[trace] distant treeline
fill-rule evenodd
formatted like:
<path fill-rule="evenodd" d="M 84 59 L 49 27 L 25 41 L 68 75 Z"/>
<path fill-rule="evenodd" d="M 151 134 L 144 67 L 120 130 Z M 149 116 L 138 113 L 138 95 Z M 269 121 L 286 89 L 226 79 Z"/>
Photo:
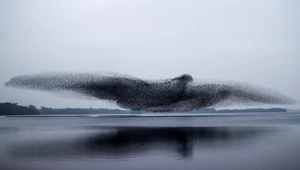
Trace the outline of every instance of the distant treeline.
<path fill-rule="evenodd" d="M 41 109 L 37 109 L 36 107 L 32 105 L 26 106 L 21 106 L 16 103 L 0 103 L 0 115 L 42 115 L 63 114 L 129 114 L 136 113 L 134 114 L 143 113 L 147 113 L 143 111 L 135 111 L 127 110 L 113 109 L 97 108 L 99 109 L 89 108 L 65 108 L 61 109 L 53 108 L 41 107 Z M 235 109 L 217 110 L 213 108 L 209 108 L 207 109 L 203 109 L 186 112 L 189 113 L 238 113 L 259 112 L 287 112 L 287 110 L 283 108 L 275 108 L 263 109 L 259 108 L 255 109 Z"/>
<path fill-rule="evenodd" d="M 129 113 L 133 113 L 138 111 L 123 110 L 117 109 L 112 109 L 100 108 L 96 109 L 92 108 L 62 108 L 64 109 L 51 108 L 41 107 L 40 112 L 42 114 L 108 114 Z"/>
<path fill-rule="evenodd" d="M 144 113 L 148 113 L 144 111 L 119 110 L 121 109 L 110 109 L 100 108 L 96 109 L 90 108 L 71 108 L 57 109 L 42 107 L 40 110 L 41 114 L 130 114 L 135 113 L 133 114 Z M 275 108 L 263 109 L 259 108 L 253 109 L 231 109 L 221 110 L 217 110 L 213 108 L 209 108 L 207 109 L 203 109 L 186 112 L 189 113 L 239 113 L 258 112 L 287 112 L 287 110 L 283 108 Z"/>
<path fill-rule="evenodd" d="M 32 105 L 26 106 L 21 106 L 16 103 L 0 103 L 0 115 L 39 115 L 40 113 L 40 112 L 36 107 Z"/>

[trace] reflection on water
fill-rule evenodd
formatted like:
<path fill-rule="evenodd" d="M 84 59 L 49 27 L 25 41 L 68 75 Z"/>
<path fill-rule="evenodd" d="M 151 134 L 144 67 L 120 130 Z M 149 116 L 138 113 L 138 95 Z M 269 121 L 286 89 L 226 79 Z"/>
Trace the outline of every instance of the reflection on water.
<path fill-rule="evenodd" d="M 258 116 L 251 115 L 247 116 L 183 118 L 75 118 L 22 118 L 0 119 L 0 170 L 103 170 L 109 169 L 116 170 L 150 170 L 154 169 L 193 170 L 203 169 L 208 170 L 241 170 L 299 170 L 300 144 L 300 138 L 299 115 L 274 114 Z"/>
<path fill-rule="evenodd" d="M 155 128 L 151 127 L 147 128 L 131 127 L 126 127 L 109 130 L 103 133 L 101 129 L 97 132 L 91 135 L 83 135 L 69 140 L 65 138 L 61 139 L 57 138 L 39 142 L 33 141 L 25 143 L 18 143 L 13 146 L 10 153 L 15 157 L 27 158 L 29 157 L 40 158 L 63 157 L 86 156 L 84 157 L 99 155 L 107 158 L 133 156 L 137 156 L 151 152 L 173 152 L 184 158 L 187 157 L 192 156 L 194 146 L 212 147 L 215 146 L 224 147 L 230 145 L 230 143 L 235 142 L 234 144 L 240 140 L 251 140 L 251 138 L 256 138 L 262 135 L 267 135 L 270 129 L 262 128 L 212 128 Z"/>

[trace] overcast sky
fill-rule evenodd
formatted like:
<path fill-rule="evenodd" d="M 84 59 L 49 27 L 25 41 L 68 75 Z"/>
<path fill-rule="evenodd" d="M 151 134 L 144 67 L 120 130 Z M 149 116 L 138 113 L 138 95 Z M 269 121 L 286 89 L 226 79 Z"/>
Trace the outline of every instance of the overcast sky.
<path fill-rule="evenodd" d="M 233 80 L 255 84 L 275 90 L 300 101 L 300 23 L 299 0 L 164 0 L 0 0 L 0 102 L 8 101 L 26 105 L 32 104 L 37 106 L 58 107 L 115 107 L 111 104 L 96 100 L 75 99 L 50 93 L 15 89 L 5 87 L 4 83 L 14 76 L 24 74 L 54 71 L 69 71 L 84 72 L 107 71 L 126 74 L 147 79 L 160 79 L 174 77 L 180 74 L 189 73 L 195 78 L 204 79 Z"/>

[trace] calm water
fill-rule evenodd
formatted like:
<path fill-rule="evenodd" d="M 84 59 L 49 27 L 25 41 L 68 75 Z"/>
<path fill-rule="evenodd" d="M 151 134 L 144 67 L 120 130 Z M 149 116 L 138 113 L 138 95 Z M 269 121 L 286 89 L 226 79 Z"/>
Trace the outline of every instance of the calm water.
<path fill-rule="evenodd" d="M 300 170 L 300 114 L 274 113 L 262 113 L 260 114 L 253 114 L 230 116 L 178 117 L 130 117 L 126 118 L 102 117 L 97 118 L 87 117 L 0 117 L 0 170 L 135 170 L 150 169 L 199 170 L 215 170 L 219 169 L 226 170 Z"/>

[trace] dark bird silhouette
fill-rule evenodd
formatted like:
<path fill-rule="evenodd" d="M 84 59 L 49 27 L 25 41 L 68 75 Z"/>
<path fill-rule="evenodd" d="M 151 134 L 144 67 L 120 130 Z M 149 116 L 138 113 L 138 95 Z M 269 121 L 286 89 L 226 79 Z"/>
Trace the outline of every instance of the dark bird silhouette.
<path fill-rule="evenodd" d="M 118 106 L 126 109 L 148 111 L 186 111 L 221 105 L 245 104 L 254 103 L 281 104 L 292 104 L 294 101 L 276 92 L 252 85 L 240 83 L 223 83 L 217 82 L 203 83 L 194 83 L 191 75 L 184 74 L 175 78 L 155 81 L 145 80 L 139 79 L 134 77 L 115 75 L 110 76 L 92 73 L 42 73 L 44 74 L 24 75 L 14 77 L 4 84 L 9 87 L 24 88 L 45 91 L 70 91 L 104 100 L 116 102 Z"/>

